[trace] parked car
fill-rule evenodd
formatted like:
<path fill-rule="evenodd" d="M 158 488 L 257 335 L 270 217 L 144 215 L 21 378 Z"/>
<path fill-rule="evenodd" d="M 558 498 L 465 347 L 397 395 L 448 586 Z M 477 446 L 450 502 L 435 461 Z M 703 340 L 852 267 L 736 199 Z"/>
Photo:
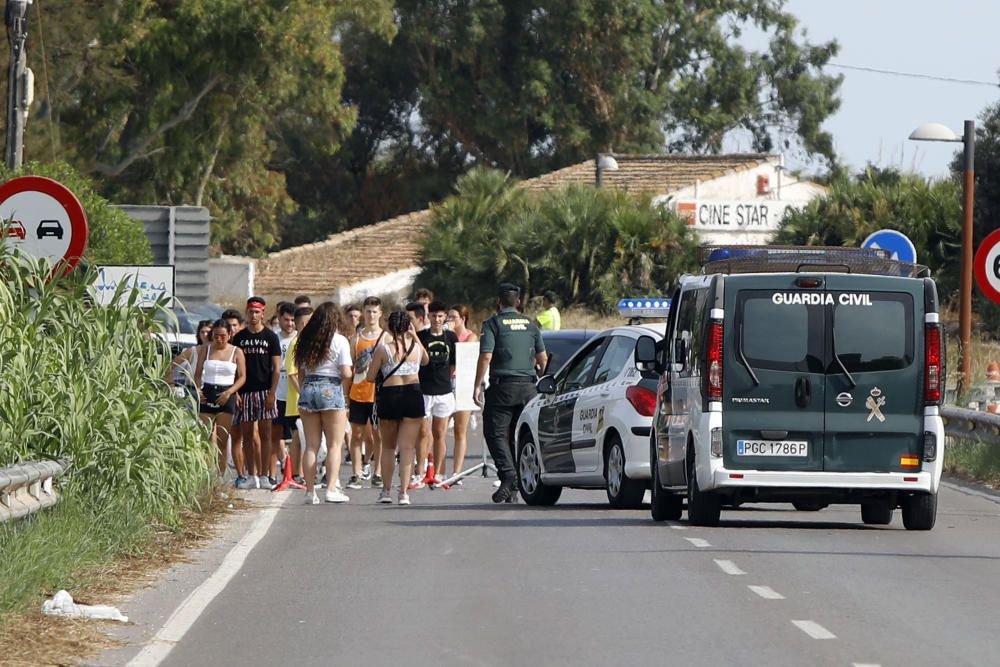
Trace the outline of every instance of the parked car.
<path fill-rule="evenodd" d="M 563 364 L 549 366 L 559 369 L 554 374 L 542 377 L 538 383 L 539 394 L 526 405 L 515 430 L 515 449 L 520 480 L 520 494 L 529 505 L 548 505 L 555 503 L 564 487 L 604 490 L 611 506 L 617 508 L 640 507 L 649 481 L 648 440 L 655 401 L 656 375 L 638 371 L 632 362 L 636 342 L 641 336 L 662 337 L 665 324 L 617 326 L 597 333 L 558 338 L 560 344 L 583 343 Z M 562 332 L 544 332 L 547 347 L 550 338 Z M 665 318 L 666 309 L 649 316 Z"/>
<path fill-rule="evenodd" d="M 717 525 L 723 506 L 749 502 L 788 502 L 803 510 L 816 510 L 832 503 L 859 505 L 864 524 L 889 524 L 898 506 L 907 530 L 930 530 L 935 522 L 945 433 L 941 413 L 945 359 L 936 286 L 925 267 L 892 260 L 885 251 L 865 249 L 743 247 L 713 250 L 700 275 L 684 276 L 675 294 L 664 340 L 644 336 L 636 345 L 636 367 L 662 375 L 649 446 L 652 469 L 652 519 L 678 519 L 686 496 L 688 521 L 697 525 Z"/>
<path fill-rule="evenodd" d="M 565 329 L 556 331 L 548 330 L 542 330 L 542 338 L 549 356 L 545 372 L 556 371 L 584 344 L 598 333 L 594 330 L 582 329 Z"/>

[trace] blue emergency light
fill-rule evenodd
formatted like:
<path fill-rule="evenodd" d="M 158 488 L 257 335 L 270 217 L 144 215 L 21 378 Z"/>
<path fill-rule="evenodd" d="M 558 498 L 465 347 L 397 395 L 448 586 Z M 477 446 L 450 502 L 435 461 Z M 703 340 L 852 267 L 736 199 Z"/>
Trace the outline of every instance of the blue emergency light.
<path fill-rule="evenodd" d="M 617 307 L 620 316 L 631 319 L 634 318 L 665 318 L 669 316 L 671 302 L 670 298 L 646 297 L 640 298 L 628 298 L 622 299 L 618 302 Z"/>

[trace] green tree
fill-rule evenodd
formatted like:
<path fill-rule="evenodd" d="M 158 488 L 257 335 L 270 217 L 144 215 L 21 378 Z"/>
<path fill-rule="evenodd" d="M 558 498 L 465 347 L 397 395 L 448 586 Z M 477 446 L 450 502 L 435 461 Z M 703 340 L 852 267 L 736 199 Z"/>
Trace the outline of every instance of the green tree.
<path fill-rule="evenodd" d="M 355 121 L 357 111 L 341 102 L 344 79 L 340 34 L 352 30 L 369 30 L 387 39 L 394 30 L 390 0 L 337 0 L 316 3 L 309 0 L 180 0 L 176 2 L 81 3 L 68 1 L 47 3 L 34 11 L 39 37 L 30 41 L 30 57 L 40 73 L 41 113 L 27 126 L 30 150 L 67 160 L 82 171 L 99 176 L 101 193 L 123 203 L 207 205 L 220 222 L 212 242 L 222 249 L 258 254 L 277 243 L 285 220 L 295 207 L 286 189 L 285 174 L 297 163 L 285 137 L 306 135 L 319 154 L 333 154 Z"/>
<path fill-rule="evenodd" d="M 141 265 L 153 263 L 153 254 L 142 224 L 120 210 L 110 206 L 108 201 L 96 192 L 93 183 L 64 162 L 46 163 L 29 162 L 16 173 L 12 173 L 0 164 L 0 180 L 6 181 L 17 176 L 26 175 L 44 176 L 60 182 L 76 195 L 83 207 L 88 219 L 88 245 L 83 259 L 93 264 L 112 264 Z"/>
<path fill-rule="evenodd" d="M 417 281 L 440 293 L 481 306 L 488 305 L 499 280 L 511 280 L 523 287 L 527 297 L 552 288 L 566 305 L 580 304 L 607 311 L 623 296 L 652 296 L 667 292 L 680 274 L 696 268 L 697 241 L 689 227 L 662 207 L 653 207 L 649 197 L 635 197 L 621 191 L 572 186 L 546 193 L 527 193 L 509 176 L 497 171 L 478 168 L 459 179 L 456 194 L 434 209 L 432 225 L 424 243 L 423 271 Z"/>
<path fill-rule="evenodd" d="M 870 166 L 854 178 L 842 173 L 834 177 L 827 195 L 816 199 L 801 210 L 790 210 L 773 240 L 773 244 L 844 246 L 858 247 L 868 235 L 881 229 L 894 229 L 903 233 L 915 244 L 918 262 L 932 269 L 942 299 L 950 299 L 958 287 L 958 265 L 960 254 L 960 200 L 958 184 L 953 180 L 928 180 L 913 174 L 905 174 L 893 169 L 880 169 Z"/>

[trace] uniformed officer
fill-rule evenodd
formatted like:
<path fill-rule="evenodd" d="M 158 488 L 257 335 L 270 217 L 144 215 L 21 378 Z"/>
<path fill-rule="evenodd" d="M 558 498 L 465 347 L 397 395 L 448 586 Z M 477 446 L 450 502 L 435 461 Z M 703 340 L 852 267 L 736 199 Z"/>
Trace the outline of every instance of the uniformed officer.
<path fill-rule="evenodd" d="M 515 285 L 503 282 L 498 289 L 498 313 L 483 323 L 473 399 L 477 405 L 484 406 L 484 436 L 491 455 L 497 467 L 501 485 L 492 497 L 494 503 L 512 501 L 516 491 L 517 481 L 511 445 L 513 441 L 512 431 L 525 405 L 536 393 L 536 368 L 545 369 L 547 357 L 539 328 L 517 309 L 520 304 L 520 289 Z M 484 395 L 482 386 L 489 369 L 489 386 Z"/>

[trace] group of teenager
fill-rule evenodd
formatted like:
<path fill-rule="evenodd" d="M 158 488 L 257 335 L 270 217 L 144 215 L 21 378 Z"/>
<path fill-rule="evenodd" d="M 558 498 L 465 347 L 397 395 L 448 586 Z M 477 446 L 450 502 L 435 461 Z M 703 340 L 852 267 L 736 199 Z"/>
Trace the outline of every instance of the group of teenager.
<path fill-rule="evenodd" d="M 338 504 L 350 501 L 339 482 L 345 438 L 349 428 L 348 450 L 352 468 L 347 489 L 362 488 L 364 481 L 381 490 L 377 502 L 392 503 L 391 483 L 398 462 L 397 503 L 409 505 L 409 489 L 440 484 L 445 474 L 447 426 L 454 424 L 453 472 L 460 472 L 464 464 L 471 411 L 456 411 L 454 388 L 456 344 L 479 339 L 468 326 L 470 310 L 465 305 L 446 306 L 426 290 L 418 290 L 410 304 L 385 316 L 379 297 L 367 297 L 360 306 L 340 308 L 330 301 L 313 308 L 306 296 L 279 303 L 269 323 L 265 321 L 266 300 L 255 296 L 246 301 L 245 319 L 236 310 L 226 310 L 219 320 L 199 322 L 197 345 L 182 352 L 174 361 L 174 383 L 187 382 L 218 449 L 220 476 L 226 471 L 228 448 L 232 453 L 237 489 L 274 488 L 278 483 L 278 470 L 290 468 L 293 481 L 306 489 L 305 503 L 319 505 L 317 463 L 323 442 L 327 446 L 325 501 Z M 299 443 L 296 424 L 300 418 L 305 442 Z"/>

